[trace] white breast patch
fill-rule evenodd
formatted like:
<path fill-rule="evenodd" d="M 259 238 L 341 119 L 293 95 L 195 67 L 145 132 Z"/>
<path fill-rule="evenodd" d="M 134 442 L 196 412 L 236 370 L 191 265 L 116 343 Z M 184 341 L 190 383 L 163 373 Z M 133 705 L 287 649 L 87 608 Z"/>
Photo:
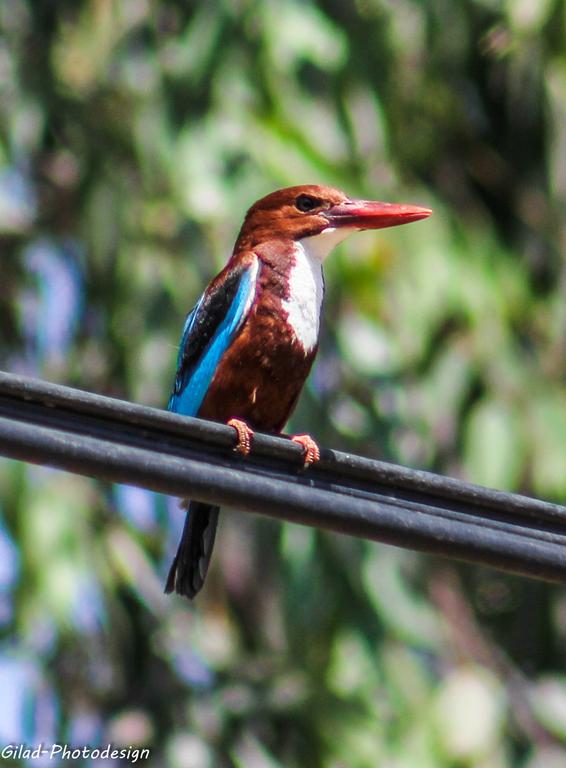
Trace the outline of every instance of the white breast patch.
<path fill-rule="evenodd" d="M 301 241 L 296 241 L 295 246 L 295 260 L 289 275 L 289 298 L 282 302 L 282 307 L 288 313 L 287 321 L 307 354 L 317 345 L 319 332 L 321 310 L 324 293 L 324 282 L 321 260 L 312 255 Z"/>

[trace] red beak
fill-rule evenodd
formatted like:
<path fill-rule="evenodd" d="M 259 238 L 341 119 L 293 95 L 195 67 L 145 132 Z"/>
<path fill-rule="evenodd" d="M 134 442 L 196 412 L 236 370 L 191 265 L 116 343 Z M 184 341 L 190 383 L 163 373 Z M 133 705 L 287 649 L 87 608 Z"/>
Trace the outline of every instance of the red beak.
<path fill-rule="evenodd" d="M 333 227 L 349 227 L 361 230 L 392 227 L 426 218 L 432 214 L 431 209 L 409 205 L 363 200 L 350 200 L 331 207 L 323 213 Z"/>

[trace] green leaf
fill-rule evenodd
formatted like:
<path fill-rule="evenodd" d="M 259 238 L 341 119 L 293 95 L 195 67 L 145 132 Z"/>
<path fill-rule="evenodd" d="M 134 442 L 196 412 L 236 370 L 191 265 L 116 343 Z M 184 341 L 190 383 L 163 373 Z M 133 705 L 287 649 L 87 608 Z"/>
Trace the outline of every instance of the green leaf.
<path fill-rule="evenodd" d="M 526 456 L 526 449 L 522 425 L 519 416 L 511 406 L 494 400 L 481 400 L 472 411 L 468 419 L 465 435 L 464 458 L 467 474 L 473 482 L 495 488 L 510 490 L 517 486 L 523 469 Z"/>

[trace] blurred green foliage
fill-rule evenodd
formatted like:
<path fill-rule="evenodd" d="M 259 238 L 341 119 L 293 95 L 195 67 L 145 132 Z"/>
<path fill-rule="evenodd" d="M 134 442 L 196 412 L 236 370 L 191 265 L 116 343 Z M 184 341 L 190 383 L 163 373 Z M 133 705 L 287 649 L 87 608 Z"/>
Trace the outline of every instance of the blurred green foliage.
<path fill-rule="evenodd" d="M 2 0 L 0 7 L 0 343 L 2 367 L 158 406 L 167 402 L 183 316 L 227 256 L 247 206 L 276 187 L 307 182 L 333 183 L 356 195 L 431 205 L 436 216 L 418 225 L 351 238 L 328 262 L 325 325 L 319 360 L 292 423 L 328 445 L 566 503 L 566 270 L 563 257 L 566 190 L 566 3 L 562 0 L 416 0 L 179 2 L 175 0 Z M 152 764 L 183 768 L 308 766 L 315 768 L 549 768 L 566 765 L 566 596 L 556 588 L 316 531 L 224 513 L 210 582 L 194 605 L 162 595 L 162 575 L 182 516 L 173 504 L 147 494 L 3 460 L 0 476 L 0 742 L 149 745 Z"/>

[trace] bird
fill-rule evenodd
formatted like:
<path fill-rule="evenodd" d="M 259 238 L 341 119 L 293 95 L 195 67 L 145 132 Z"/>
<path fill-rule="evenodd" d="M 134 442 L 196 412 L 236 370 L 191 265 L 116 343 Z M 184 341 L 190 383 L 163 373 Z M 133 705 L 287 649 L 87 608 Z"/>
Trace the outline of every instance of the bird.
<path fill-rule="evenodd" d="M 222 271 L 210 282 L 187 317 L 183 327 L 172 394 L 167 407 L 171 412 L 225 423 L 235 428 L 236 450 L 247 456 L 251 449 L 254 430 L 280 434 L 292 412 L 313 363 L 318 346 L 324 290 L 323 263 L 333 248 L 353 232 L 395 226 L 427 218 L 433 211 L 424 207 L 351 198 L 342 191 L 328 186 L 312 184 L 281 188 L 257 201 L 247 212 L 231 255 Z M 211 558 L 220 508 L 203 502 L 186 501 L 187 513 L 179 546 L 168 575 L 165 590 L 193 598 L 203 586 Z M 290 437 L 302 447 L 305 468 L 318 461 L 320 454 L 316 442 L 307 434 Z"/>

